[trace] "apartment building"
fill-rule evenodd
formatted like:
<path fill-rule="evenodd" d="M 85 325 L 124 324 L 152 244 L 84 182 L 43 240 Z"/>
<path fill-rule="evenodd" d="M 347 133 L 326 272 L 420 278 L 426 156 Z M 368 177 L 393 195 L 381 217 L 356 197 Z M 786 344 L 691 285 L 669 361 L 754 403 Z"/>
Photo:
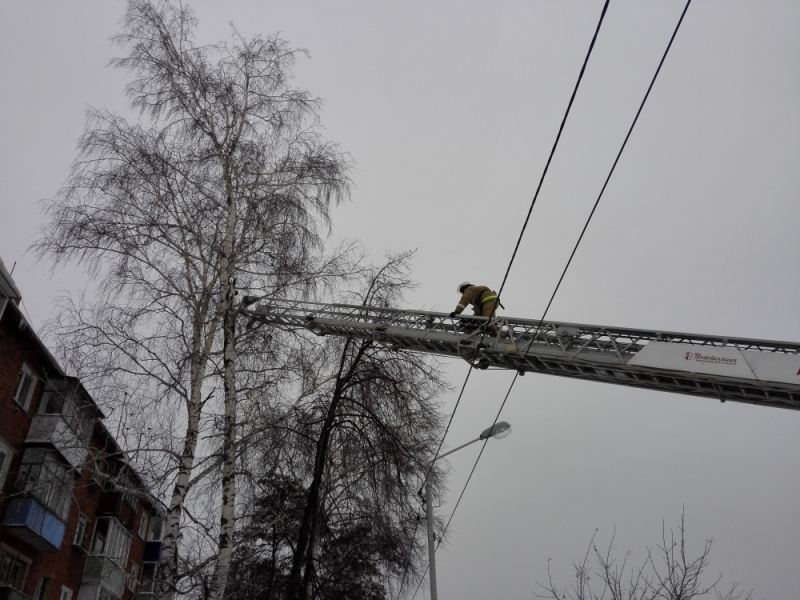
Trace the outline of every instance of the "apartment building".
<path fill-rule="evenodd" d="M 26 320 L 20 308 L 21 294 L 0 259 L 0 600 L 152 600 L 152 579 L 160 559 L 162 511 L 102 421 L 103 413 L 78 379 L 67 376 Z"/>

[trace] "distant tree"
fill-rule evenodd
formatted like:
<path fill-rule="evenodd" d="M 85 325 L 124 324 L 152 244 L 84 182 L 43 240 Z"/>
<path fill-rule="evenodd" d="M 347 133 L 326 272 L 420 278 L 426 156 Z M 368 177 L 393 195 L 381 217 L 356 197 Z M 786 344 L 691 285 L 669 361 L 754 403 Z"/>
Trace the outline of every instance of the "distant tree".
<path fill-rule="evenodd" d="M 112 407 L 127 441 L 168 496 L 159 593 L 166 598 L 178 591 L 184 576 L 210 564 L 214 569 L 206 595 L 216 600 L 225 592 L 235 519 L 240 400 L 255 388 L 266 390 L 281 372 L 275 336 L 235 329 L 237 291 L 255 295 L 300 295 L 342 274 L 341 256 L 321 257 L 331 207 L 348 195 L 347 160 L 337 147 L 321 138 L 316 127 L 318 100 L 290 85 L 296 51 L 277 36 L 245 39 L 234 30 L 228 42 L 196 45 L 192 37 L 198 23 L 187 5 L 165 1 L 129 0 L 117 42 L 127 54 L 111 63 L 133 74 L 126 94 L 141 117 L 134 123 L 106 110 L 91 109 L 68 182 L 46 207 L 46 224 L 35 248 L 57 264 L 75 260 L 100 279 L 97 294 L 90 299 L 64 299 L 55 329 L 69 350 L 64 351 L 89 386 Z M 219 501 L 189 512 L 187 498 L 211 478 Z M 245 354 L 259 353 L 261 368 L 237 373 L 237 365 Z M 181 559 L 180 545 L 190 531 L 197 537 Z M 186 565 L 190 556 L 199 566 Z"/>
<path fill-rule="evenodd" d="M 417 569 L 424 546 L 416 526 L 420 507 L 417 493 L 442 429 L 435 398 L 446 388 L 438 363 L 432 358 L 371 342 L 337 337 L 321 338 L 303 330 L 296 364 L 303 364 L 292 407 L 263 430 L 267 433 L 249 453 L 248 461 L 262 465 L 263 476 L 243 505 L 240 534 L 244 545 L 234 560 L 235 572 L 263 573 L 260 585 L 232 592 L 238 600 L 248 600 L 250 591 L 270 589 L 275 598 L 382 598 L 395 591 L 404 571 Z M 388 307 L 396 304 L 409 284 L 406 275 L 409 254 L 390 257 L 386 264 L 366 274 L 362 291 L 354 293 L 349 303 Z M 433 486 L 440 486 L 441 472 L 432 473 Z M 256 466 L 244 470 L 257 473 Z"/>
<path fill-rule="evenodd" d="M 227 597 L 231 600 L 279 600 L 287 597 L 292 564 L 293 549 L 302 520 L 307 493 L 301 482 L 279 475 L 272 475 L 261 480 L 259 493 L 237 532 L 230 576 L 236 585 L 230 587 Z M 325 567 L 315 569 L 310 598 L 357 598 L 367 600 L 382 600 L 388 597 L 388 591 L 383 581 L 383 570 L 386 565 L 401 566 L 403 550 L 398 547 L 398 539 L 382 536 L 368 516 L 363 515 L 357 524 L 355 514 L 344 520 L 333 519 L 324 511 L 319 521 L 319 531 L 315 561 Z"/>
<path fill-rule="evenodd" d="M 677 537 L 672 529 L 667 536 L 666 527 L 662 528 L 662 541 L 654 548 L 648 548 L 646 557 L 640 566 L 632 567 L 627 564 L 628 554 L 620 561 L 611 557 L 613 538 L 605 552 L 600 552 L 594 542 L 594 535 L 582 562 L 572 564 L 575 570 L 574 581 L 570 588 L 560 588 L 553 580 L 548 561 L 548 584 L 537 583 L 544 593 L 536 596 L 556 600 L 686 600 L 690 600 L 713 593 L 718 600 L 752 600 L 752 592 L 739 591 L 737 582 L 725 591 L 720 589 L 721 573 L 712 583 L 703 583 L 702 577 L 708 568 L 712 541 L 706 540 L 702 550 L 697 556 L 692 557 L 687 553 L 685 535 L 685 519 L 682 513 Z M 595 556 L 596 568 L 589 565 L 591 554 Z"/>

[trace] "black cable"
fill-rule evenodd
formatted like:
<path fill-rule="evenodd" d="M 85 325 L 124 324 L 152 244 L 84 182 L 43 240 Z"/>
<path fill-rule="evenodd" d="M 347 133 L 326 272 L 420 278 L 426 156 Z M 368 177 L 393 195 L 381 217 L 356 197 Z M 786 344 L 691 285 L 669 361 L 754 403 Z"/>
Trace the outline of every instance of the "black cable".
<path fill-rule="evenodd" d="M 664 62 L 692 0 L 688 0 L 654 75 L 630 128 L 619 151 L 597 199 L 578 239 L 554 291 L 540 320 L 538 328 L 544 320 L 548 311 L 570 265 L 579 245 L 600 201 L 625 147 Z M 484 443 L 445 527 L 442 533 L 443 538 L 464 494 L 486 446 L 487 438 Z M 492 428 L 496 424 L 520 373 L 516 373 L 511 383 L 493 423 Z M 522 357 L 526 357 L 529 346 Z"/>
<path fill-rule="evenodd" d="M 501 294 L 517 252 L 544 180 L 557 147 L 579 87 L 609 5 L 610 0 L 606 0 L 597 25 L 566 110 L 561 122 L 556 138 L 552 147 L 520 234 L 505 274 L 498 296 Z M 438 456 L 462 397 L 472 371 L 472 364 L 461 389 L 455 406 L 434 457 L 434 463 Z M 484 330 L 480 341 L 482 342 L 486 334 L 486 324 L 484 324 Z M 427 482 L 427 473 L 422 486 Z"/>
<path fill-rule="evenodd" d="M 503 279 L 498 296 L 501 295 L 513 264 L 539 194 L 562 133 L 587 65 L 608 7 L 610 0 L 606 0 L 594 34 L 591 41 L 588 51 L 560 126 L 554 143 L 541 176 L 517 241 Z"/>
<path fill-rule="evenodd" d="M 606 0 L 577 79 L 566 110 L 559 127 L 557 135 L 549 155 L 523 225 L 522 230 L 518 239 L 498 293 L 498 298 L 502 292 L 514 261 L 521 241 L 551 162 L 559 142 L 589 60 L 609 5 L 610 0 Z M 458 398 L 432 462 L 431 467 L 427 472 L 422 485 L 426 484 L 434 463 L 435 463 L 454 417 L 473 369 L 476 356 L 472 361 Z M 480 341 L 482 342 L 486 334 L 488 322 L 483 328 L 483 332 Z M 408 570 L 407 568 L 401 581 L 401 587 L 405 580 Z M 457 503 L 456 508 L 466 488 L 465 486 Z M 476 464 L 470 474 L 470 479 L 475 469 Z M 418 592 L 422 579 L 416 588 Z"/>
<path fill-rule="evenodd" d="M 543 320 L 549 309 L 580 244 L 591 220 L 611 178 L 646 102 L 663 65 L 669 51 L 692 0 L 688 0 L 670 40 L 653 77 L 638 110 L 612 166 L 595 203 L 577 241 L 547 306 L 541 320 Z"/>
<path fill-rule="evenodd" d="M 545 176 L 556 149 L 578 89 L 580 84 L 608 7 L 610 0 L 606 0 L 599 20 L 581 69 L 566 111 L 561 123 L 557 136 L 549 156 L 526 219 L 521 233 L 510 262 L 498 296 L 502 290 L 514 259 L 529 218 Z M 471 365 L 463 384 L 456 403 L 431 465 L 438 457 L 440 451 L 463 395 L 473 369 Z M 483 327 L 483 333 L 479 345 L 485 338 L 488 322 Z M 427 481 L 430 469 L 423 481 L 423 487 Z"/>

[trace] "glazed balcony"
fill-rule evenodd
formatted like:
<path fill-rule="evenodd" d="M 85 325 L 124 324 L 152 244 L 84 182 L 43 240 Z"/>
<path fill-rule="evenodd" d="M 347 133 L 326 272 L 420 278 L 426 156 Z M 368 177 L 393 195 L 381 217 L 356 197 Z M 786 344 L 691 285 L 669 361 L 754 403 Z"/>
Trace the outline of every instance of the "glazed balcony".
<path fill-rule="evenodd" d="M 142 582 L 140 587 L 135 597 L 138 600 L 154 600 L 155 596 L 155 582 L 151 580 L 151 581 Z"/>
<path fill-rule="evenodd" d="M 85 462 L 88 450 L 88 444 L 76 434 L 61 414 L 36 414 L 33 419 L 25 443 L 43 443 L 50 444 L 55 447 L 73 468 L 80 470 Z"/>
<path fill-rule="evenodd" d="M 143 563 L 161 563 L 162 541 L 147 541 L 145 544 L 145 548 L 142 560 Z"/>
<path fill-rule="evenodd" d="M 98 508 L 98 515 L 110 515 L 116 517 L 128 530 L 132 531 L 136 516 L 136 511 L 126 500 L 124 493 L 113 491 L 105 491 L 102 495 L 99 501 Z"/>
<path fill-rule="evenodd" d="M 102 587 L 116 598 L 121 598 L 125 588 L 126 578 L 126 574 L 123 568 L 118 565 L 116 561 L 109 557 L 101 555 L 93 555 L 87 557 L 83 575 L 81 589 L 93 590 L 96 586 L 98 593 Z"/>
<path fill-rule="evenodd" d="M 64 522 L 35 498 L 30 497 L 11 498 L 6 509 L 2 524 L 3 529 L 29 544 L 41 552 L 58 552 L 62 543 L 66 527 Z"/>

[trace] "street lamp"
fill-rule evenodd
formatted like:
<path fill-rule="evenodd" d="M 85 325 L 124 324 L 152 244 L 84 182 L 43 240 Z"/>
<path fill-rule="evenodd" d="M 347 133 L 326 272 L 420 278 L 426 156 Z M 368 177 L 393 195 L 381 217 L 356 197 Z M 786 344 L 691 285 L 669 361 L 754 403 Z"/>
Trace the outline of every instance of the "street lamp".
<path fill-rule="evenodd" d="M 425 497 L 429 561 L 430 583 L 430 600 L 438 600 L 436 578 L 435 555 L 435 537 L 433 525 L 432 495 L 429 481 L 430 477 L 427 477 L 425 484 Z M 498 422 L 491 427 L 484 430 L 479 437 L 439 456 L 430 463 L 428 473 L 432 470 L 433 465 L 436 461 L 476 442 L 486 440 L 490 438 L 501 439 L 509 435 L 511 431 L 511 427 L 509 423 L 505 422 Z"/>

